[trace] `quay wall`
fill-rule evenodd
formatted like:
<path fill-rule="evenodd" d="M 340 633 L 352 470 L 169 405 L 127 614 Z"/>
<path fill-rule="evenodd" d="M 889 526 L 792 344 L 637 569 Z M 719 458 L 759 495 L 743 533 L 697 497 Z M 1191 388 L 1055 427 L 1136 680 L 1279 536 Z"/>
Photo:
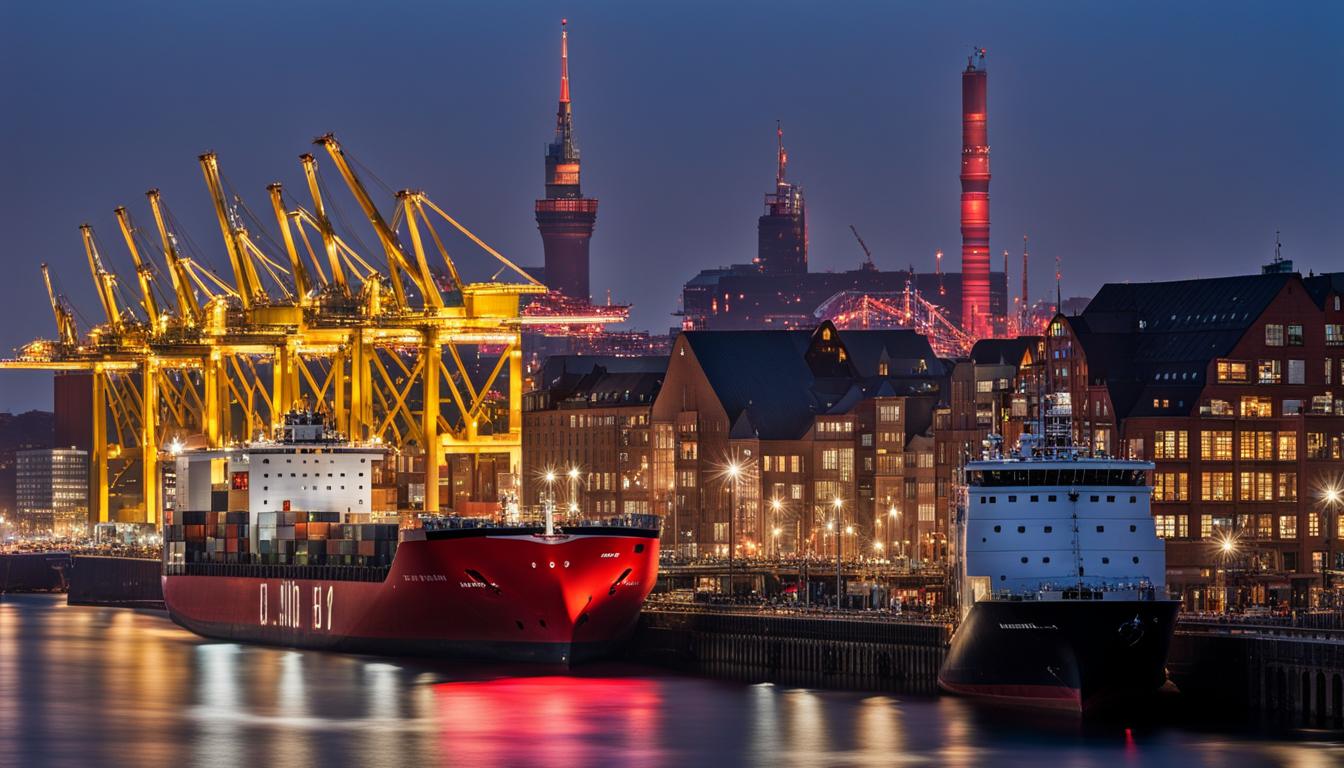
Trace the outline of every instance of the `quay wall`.
<path fill-rule="evenodd" d="M 68 573 L 69 588 L 67 602 L 72 605 L 91 605 L 129 607 L 164 608 L 161 578 L 161 562 L 155 559 L 91 556 L 76 556 Z"/>
<path fill-rule="evenodd" d="M 71 564 L 71 555 L 65 552 L 48 552 L 36 553 L 21 552 L 0 554 L 0 593 L 41 592 L 54 592 L 65 591 L 67 584 L 67 574 Z"/>
<path fill-rule="evenodd" d="M 642 613 L 630 652 L 635 659 L 701 674 L 750 682 L 766 682 L 838 689 L 873 690 L 935 694 L 937 672 L 945 656 L 950 635 L 950 625 L 912 620 L 832 617 L 705 609 L 648 608 Z"/>
<path fill-rule="evenodd" d="M 1344 631 L 1287 627 L 1224 625 L 1185 620 L 1178 625 L 1169 656 L 1168 673 L 1184 696 L 1222 708 L 1234 703 L 1237 708 L 1258 712 L 1299 725 L 1337 729 L 1344 728 Z"/>

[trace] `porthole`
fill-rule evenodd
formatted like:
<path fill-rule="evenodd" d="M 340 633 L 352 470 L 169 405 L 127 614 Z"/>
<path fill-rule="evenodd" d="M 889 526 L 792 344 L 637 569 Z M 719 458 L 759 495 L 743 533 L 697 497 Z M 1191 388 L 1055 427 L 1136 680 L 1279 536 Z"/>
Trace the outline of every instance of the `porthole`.
<path fill-rule="evenodd" d="M 1039 496 L 1037 495 L 1032 495 L 1029 500 L 1033 503 L 1035 503 L 1039 501 Z"/>
<path fill-rule="evenodd" d="M 1107 503 L 1114 503 L 1116 498 L 1114 495 L 1108 495 L 1107 498 Z"/>
<path fill-rule="evenodd" d="M 1056 495 L 1049 495 L 1047 498 L 1048 502 L 1055 502 L 1058 500 L 1057 499 Z"/>
<path fill-rule="evenodd" d="M 1136 496 L 1130 496 L 1129 499 L 1129 503 L 1132 503 L 1130 504 L 1136 503 Z"/>
<path fill-rule="evenodd" d="M 1132 559 L 1133 564 L 1138 564 L 1139 562 L 1139 557 L 1135 555 Z"/>
<path fill-rule="evenodd" d="M 1110 561 L 1109 557 L 1102 557 L 1102 561 L 1101 559 L 1102 564 L 1108 564 L 1111 562 Z"/>
<path fill-rule="evenodd" d="M 1028 559 L 1025 555 L 1020 558 L 1020 562 L 1023 564 L 1027 564 L 1028 563 Z"/>
<path fill-rule="evenodd" d="M 1001 526 L 999 525 L 995 525 L 993 529 L 995 533 L 1000 533 L 1001 531 Z"/>
<path fill-rule="evenodd" d="M 1016 503 L 1017 501 L 1017 496 L 1015 495 L 1009 495 L 1008 498 L 1008 502 L 1012 503 Z"/>
<path fill-rule="evenodd" d="M 1090 498 L 1091 503 L 1095 503 L 1099 502 L 1100 498 L 1098 495 L 1094 495 L 1090 496 Z"/>
<path fill-rule="evenodd" d="M 1025 526 L 1018 526 L 1017 528 L 1017 532 L 1021 534 L 1024 533 L 1026 529 Z"/>
<path fill-rule="evenodd" d="M 1131 525 L 1129 527 L 1129 531 L 1132 533 L 1138 532 L 1137 531 L 1136 525 Z"/>
<path fill-rule="evenodd" d="M 1042 564 L 1046 564 L 1050 563 L 1050 556 L 1046 556 L 1042 558 Z"/>
<path fill-rule="evenodd" d="M 1104 533 L 1104 525 L 1100 525 L 1096 526 L 1096 532 L 1099 533 Z"/>
<path fill-rule="evenodd" d="M 1043 532 L 1047 534 L 1052 533 L 1053 529 L 1052 526 L 1044 526 L 1043 531 Z"/>

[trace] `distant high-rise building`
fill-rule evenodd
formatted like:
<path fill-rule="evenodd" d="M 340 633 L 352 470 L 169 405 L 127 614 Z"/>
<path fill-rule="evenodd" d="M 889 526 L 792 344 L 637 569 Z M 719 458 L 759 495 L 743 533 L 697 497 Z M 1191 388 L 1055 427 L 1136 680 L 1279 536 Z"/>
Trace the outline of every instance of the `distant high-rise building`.
<path fill-rule="evenodd" d="M 561 73 L 559 102 L 554 139 L 548 146 L 545 158 L 545 174 L 546 198 L 535 201 L 536 220 L 543 239 L 545 283 L 548 287 L 574 299 L 586 300 L 590 299 L 589 265 L 589 244 L 595 223 L 598 200 L 583 197 L 580 187 L 580 154 L 574 139 L 568 71 L 567 38 L 566 22 L 562 21 Z"/>
<path fill-rule="evenodd" d="M 992 335 L 996 321 L 1003 316 L 991 310 L 989 235 L 990 220 L 989 213 L 990 151 L 987 135 L 987 76 L 984 64 L 985 50 L 981 48 L 974 51 L 963 74 L 962 85 L 963 117 L 963 145 L 961 161 L 962 301 L 962 328 L 973 336 L 979 337 Z"/>
<path fill-rule="evenodd" d="M 18 451 L 16 465 L 16 487 L 18 527 L 29 534 L 77 535 L 87 531 L 88 517 L 88 452 L 73 448 L 57 448 Z"/>
<path fill-rule="evenodd" d="M 782 142 L 782 125 L 777 125 L 777 172 L 775 190 L 765 195 L 765 214 L 758 219 L 758 254 L 754 262 L 764 274 L 806 274 L 808 267 L 808 248 L 805 206 L 802 188 L 786 180 L 787 155 Z"/>

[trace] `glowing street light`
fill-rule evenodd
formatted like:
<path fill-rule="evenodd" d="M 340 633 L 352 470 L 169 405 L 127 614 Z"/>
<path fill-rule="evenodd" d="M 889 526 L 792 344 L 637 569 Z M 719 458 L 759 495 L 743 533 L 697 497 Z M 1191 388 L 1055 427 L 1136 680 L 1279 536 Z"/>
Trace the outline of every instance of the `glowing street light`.
<path fill-rule="evenodd" d="M 836 557 L 836 608 L 841 607 L 843 591 L 842 566 L 842 537 L 837 523 L 837 528 L 835 529 Z M 833 506 L 835 510 L 836 520 L 839 521 L 843 512 L 843 500 L 837 496 L 833 501 Z M 828 530 L 831 526 L 828 523 Z"/>

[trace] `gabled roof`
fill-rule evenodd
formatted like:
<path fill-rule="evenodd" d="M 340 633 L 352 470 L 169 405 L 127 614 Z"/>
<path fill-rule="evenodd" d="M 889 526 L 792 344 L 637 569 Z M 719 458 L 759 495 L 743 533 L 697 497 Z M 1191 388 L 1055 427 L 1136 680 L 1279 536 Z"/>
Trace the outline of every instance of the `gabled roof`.
<path fill-rule="evenodd" d="M 926 337 L 911 329 L 889 329 L 885 330 L 840 330 L 838 334 L 860 376 L 879 376 L 879 364 L 886 362 L 889 376 L 916 375 L 938 370 L 937 358 Z"/>
<path fill-rule="evenodd" d="M 1023 337 L 1003 339 L 983 339 L 977 342 L 971 350 L 970 357 L 977 365 L 1007 365 L 1018 366 L 1028 350 L 1033 349 L 1041 341 L 1041 336 L 1023 336 Z"/>
<path fill-rule="evenodd" d="M 1336 272 L 1309 276 L 1303 279 L 1306 289 L 1318 306 L 1324 308 L 1326 299 L 1331 294 L 1344 296 L 1344 272 Z"/>
<path fill-rule="evenodd" d="M 802 435 L 810 423 L 817 404 L 812 391 L 814 377 L 804 358 L 811 336 L 809 331 L 688 331 L 683 334 L 726 413 L 734 433 L 748 428 L 761 439 L 794 439 Z"/>
<path fill-rule="evenodd" d="M 1091 383 L 1106 383 L 1117 416 L 1186 413 L 1194 406 L 1211 360 L 1228 355 L 1288 282 L 1299 278 L 1293 273 L 1276 273 L 1183 281 L 1104 285 L 1080 316 L 1065 318 L 1086 355 Z M 1170 402 L 1169 408 L 1152 408 L 1153 400 Z"/>

